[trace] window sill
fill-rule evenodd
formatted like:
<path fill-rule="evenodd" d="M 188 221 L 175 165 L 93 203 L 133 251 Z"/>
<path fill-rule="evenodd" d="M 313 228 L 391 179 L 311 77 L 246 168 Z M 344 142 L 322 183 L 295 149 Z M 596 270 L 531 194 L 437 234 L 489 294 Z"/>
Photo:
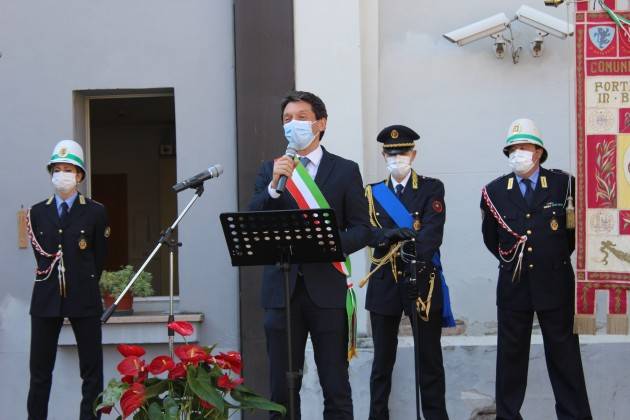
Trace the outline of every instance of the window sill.
<path fill-rule="evenodd" d="M 168 315 L 162 312 L 136 312 L 132 315 L 118 316 L 112 316 L 107 323 L 102 326 L 102 341 L 103 345 L 113 345 L 121 343 L 132 344 L 161 344 L 168 343 L 168 336 L 166 326 Z M 175 320 L 190 322 L 195 328 L 193 334 L 186 339 L 189 343 L 198 341 L 197 334 L 200 325 L 204 319 L 204 314 L 200 313 L 175 313 Z M 58 346 L 76 346 L 76 342 L 72 328 L 68 320 L 65 320 L 59 338 Z M 183 338 L 175 333 L 175 343 L 184 343 Z"/>

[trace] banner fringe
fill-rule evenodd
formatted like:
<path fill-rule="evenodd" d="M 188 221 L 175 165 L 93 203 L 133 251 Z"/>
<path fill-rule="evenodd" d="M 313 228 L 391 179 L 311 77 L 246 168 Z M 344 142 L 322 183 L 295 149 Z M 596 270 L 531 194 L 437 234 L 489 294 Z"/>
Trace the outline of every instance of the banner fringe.
<path fill-rule="evenodd" d="M 628 335 L 628 329 L 629 325 L 628 320 L 628 316 L 624 314 L 608 314 L 607 323 L 607 333 L 617 335 Z"/>
<path fill-rule="evenodd" d="M 594 315 L 586 314 L 576 314 L 574 320 L 574 326 L 573 330 L 574 334 L 586 334 L 595 335 L 596 331 L 596 321 Z"/>

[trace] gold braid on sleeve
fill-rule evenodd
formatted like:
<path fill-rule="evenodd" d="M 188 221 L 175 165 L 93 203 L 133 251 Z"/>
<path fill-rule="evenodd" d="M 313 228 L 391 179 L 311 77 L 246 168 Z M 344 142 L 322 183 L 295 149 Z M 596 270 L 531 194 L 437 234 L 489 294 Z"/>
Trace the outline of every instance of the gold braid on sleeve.
<path fill-rule="evenodd" d="M 397 272 L 396 254 L 400 248 L 401 244 L 391 245 L 387 254 L 380 258 L 375 258 L 373 255 L 373 248 L 368 248 L 368 252 L 370 263 L 377 266 L 365 277 L 359 282 L 360 287 L 363 287 L 369 280 L 372 275 L 382 267 L 388 263 L 390 263 L 393 276 L 396 283 L 398 279 Z M 382 225 L 379 223 L 374 202 L 371 185 L 365 187 L 365 197 L 367 198 L 370 221 L 371 225 L 374 227 L 382 228 Z"/>

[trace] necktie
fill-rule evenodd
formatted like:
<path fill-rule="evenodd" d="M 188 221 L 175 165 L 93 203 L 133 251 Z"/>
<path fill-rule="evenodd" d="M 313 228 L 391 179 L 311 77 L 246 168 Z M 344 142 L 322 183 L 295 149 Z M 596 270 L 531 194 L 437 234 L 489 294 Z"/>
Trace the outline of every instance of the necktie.
<path fill-rule="evenodd" d="M 402 184 L 397 184 L 395 188 L 396 190 L 396 196 L 400 198 L 402 194 L 404 188 Z"/>
<path fill-rule="evenodd" d="M 61 207 L 60 220 L 63 222 L 68 215 L 69 209 L 68 204 L 64 201 L 63 203 L 62 201 Z"/>
<path fill-rule="evenodd" d="M 525 185 L 526 189 L 525 191 L 524 198 L 529 207 L 530 206 L 531 206 L 533 199 L 534 192 L 532 188 L 532 181 L 529 179 L 522 179 L 523 180 L 521 182 Z"/>
<path fill-rule="evenodd" d="M 300 157 L 299 159 L 303 166 L 306 168 L 310 160 L 308 157 Z"/>

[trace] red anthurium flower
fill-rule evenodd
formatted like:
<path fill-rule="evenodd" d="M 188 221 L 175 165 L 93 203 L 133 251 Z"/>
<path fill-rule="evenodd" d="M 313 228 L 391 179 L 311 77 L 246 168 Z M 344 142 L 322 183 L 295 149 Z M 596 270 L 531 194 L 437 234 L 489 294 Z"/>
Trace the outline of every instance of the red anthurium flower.
<path fill-rule="evenodd" d="M 121 381 L 130 385 L 133 384 L 134 380 L 134 376 L 128 375 L 126 375 L 122 377 Z"/>
<path fill-rule="evenodd" d="M 144 349 L 140 346 L 135 345 L 119 344 L 117 347 L 118 351 L 125 357 L 133 356 L 140 357 L 144 355 L 146 353 Z"/>
<path fill-rule="evenodd" d="M 140 373 L 139 374 L 136 378 L 135 382 L 144 383 L 144 382 L 148 377 L 148 372 L 149 371 L 145 370 L 144 365 L 143 366 Z"/>
<path fill-rule="evenodd" d="M 185 377 L 187 373 L 186 370 L 185 366 L 180 362 L 175 365 L 173 369 L 170 370 L 168 375 L 168 379 L 173 380 L 174 380 Z"/>
<path fill-rule="evenodd" d="M 136 376 L 140 374 L 144 370 L 145 362 L 137 357 L 135 356 L 128 356 L 119 363 L 117 367 L 118 371 L 123 375 L 132 376 Z"/>
<path fill-rule="evenodd" d="M 172 322 L 167 325 L 169 329 L 173 330 L 184 337 L 189 336 L 193 334 L 194 328 L 192 324 L 188 322 L 184 321 L 176 321 Z"/>
<path fill-rule="evenodd" d="M 110 413 L 112 410 L 113 406 L 104 406 L 99 409 L 99 411 L 105 414 L 110 414 Z"/>
<path fill-rule="evenodd" d="M 131 415 L 132 413 L 143 405 L 145 397 L 145 386 L 139 383 L 133 383 L 123 394 L 120 400 L 120 405 L 123 412 L 123 419 Z"/>
<path fill-rule="evenodd" d="M 154 375 L 158 375 L 166 371 L 174 368 L 175 364 L 171 358 L 167 356 L 157 356 L 157 357 L 153 359 L 148 368 L 149 372 Z"/>
<path fill-rule="evenodd" d="M 224 374 L 217 379 L 217 386 L 221 388 L 230 390 L 236 388 L 236 387 L 244 382 L 244 378 L 239 378 L 232 380 L 231 379 L 227 374 Z"/>
<path fill-rule="evenodd" d="M 197 365 L 201 361 L 205 360 L 208 355 L 204 349 L 200 346 L 191 344 L 182 345 L 175 348 L 175 353 L 183 362 L 190 363 Z"/>
<path fill-rule="evenodd" d="M 215 406 L 202 399 L 199 399 L 200 406 L 205 409 L 210 410 L 214 409 L 215 407 Z"/>
<path fill-rule="evenodd" d="M 231 351 L 226 353 L 221 353 L 215 357 L 219 366 L 224 369 L 228 369 L 232 370 L 236 374 L 240 375 L 242 368 L 242 363 L 241 354 L 235 351 Z"/>

